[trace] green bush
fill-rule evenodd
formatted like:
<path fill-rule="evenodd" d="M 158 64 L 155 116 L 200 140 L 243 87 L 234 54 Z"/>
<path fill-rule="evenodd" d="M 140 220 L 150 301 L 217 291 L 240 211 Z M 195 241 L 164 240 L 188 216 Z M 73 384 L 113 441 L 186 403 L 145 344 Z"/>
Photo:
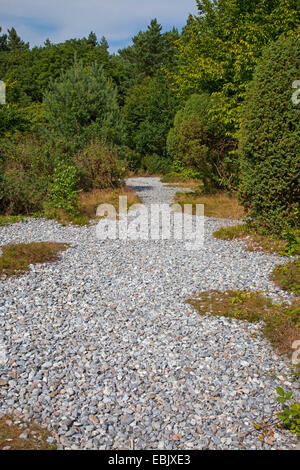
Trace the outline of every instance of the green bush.
<path fill-rule="evenodd" d="M 0 178 L 0 213 L 11 215 L 28 214 L 42 210 L 43 204 L 43 200 L 47 197 L 48 179 L 42 175 L 38 177 L 28 173 L 26 173 L 19 168 L 14 168 L 6 171 Z"/>
<path fill-rule="evenodd" d="M 187 102 L 184 108 L 177 113 L 174 122 L 174 126 L 170 131 L 167 140 L 167 145 L 168 153 L 177 166 L 179 164 L 184 168 L 188 168 L 197 173 L 202 180 L 204 185 L 204 190 L 208 192 L 213 189 L 225 187 L 231 188 L 236 177 L 235 173 L 235 169 L 229 157 L 229 152 L 234 147 L 234 142 L 226 136 L 226 132 L 224 126 L 211 114 L 212 100 L 208 94 L 205 93 L 200 95 L 194 94 Z"/>
<path fill-rule="evenodd" d="M 125 104 L 122 110 L 122 114 L 126 131 L 126 142 L 129 147 L 140 155 L 140 160 L 136 166 L 140 166 L 142 158 L 151 155 L 160 155 L 166 158 L 166 140 L 168 133 L 173 121 L 177 105 L 177 101 L 174 95 L 169 88 L 163 75 L 161 73 L 152 77 L 146 77 L 142 82 L 135 85 L 130 89 L 126 97 Z"/>
<path fill-rule="evenodd" d="M 171 168 L 171 162 L 168 158 L 162 157 L 156 154 L 155 154 L 144 156 L 141 162 L 141 166 L 147 173 L 152 174 L 165 174 L 169 172 Z"/>
<path fill-rule="evenodd" d="M 280 39 L 266 49 L 257 67 L 245 101 L 240 140 L 241 168 L 240 201 L 250 212 L 250 217 L 254 223 L 274 233 L 289 232 L 299 227 L 299 203 L 300 197 L 299 184 L 300 168 L 299 164 L 300 148 L 300 106 L 293 103 L 292 98 L 293 90 L 292 85 L 295 80 L 299 79 L 300 61 L 300 40 L 296 37 L 291 37 L 287 39 Z"/>
<path fill-rule="evenodd" d="M 73 215 L 79 213 L 79 206 L 78 193 L 80 192 L 79 185 L 79 174 L 78 169 L 74 166 L 69 166 L 64 164 L 60 164 L 54 171 L 54 180 L 50 192 L 50 197 L 49 206 L 54 209 L 61 209 L 68 214 Z"/>
<path fill-rule="evenodd" d="M 43 207 L 43 203 L 47 198 L 54 167 L 54 161 L 50 148 L 31 135 L 19 137 L 16 134 L 13 138 L 1 140 L 0 163 L 0 213 L 12 215 L 25 214 L 27 215 L 34 212 L 40 212 Z"/>

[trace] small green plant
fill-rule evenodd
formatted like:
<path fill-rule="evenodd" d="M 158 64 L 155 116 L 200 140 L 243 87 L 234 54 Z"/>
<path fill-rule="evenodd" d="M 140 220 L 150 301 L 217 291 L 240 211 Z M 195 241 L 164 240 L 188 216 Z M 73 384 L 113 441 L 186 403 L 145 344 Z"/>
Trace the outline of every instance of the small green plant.
<path fill-rule="evenodd" d="M 286 290 L 295 294 L 298 295 L 300 294 L 300 260 L 296 259 L 295 261 L 287 264 L 278 266 L 274 269 L 271 275 L 271 278 L 281 289 Z"/>
<path fill-rule="evenodd" d="M 284 406 L 283 411 L 278 413 L 278 417 L 285 426 L 293 433 L 300 437 L 300 403 L 295 402 L 289 405 L 291 406 Z M 292 398 L 293 394 L 292 392 L 285 392 L 281 387 L 277 387 L 277 395 L 278 393 L 277 401 L 282 404 L 285 405 L 287 401 L 288 401 Z"/>
<path fill-rule="evenodd" d="M 79 204 L 78 195 L 80 191 L 78 188 L 79 178 L 78 170 L 75 166 L 62 164 L 59 164 L 56 168 L 54 172 L 54 179 L 50 194 L 50 207 L 54 209 L 62 209 L 68 214 L 73 216 L 79 214 Z"/>
<path fill-rule="evenodd" d="M 281 238 L 287 242 L 285 249 L 279 254 L 290 256 L 296 255 L 299 252 L 300 238 L 296 233 L 288 230 L 284 230 L 281 234 Z"/>

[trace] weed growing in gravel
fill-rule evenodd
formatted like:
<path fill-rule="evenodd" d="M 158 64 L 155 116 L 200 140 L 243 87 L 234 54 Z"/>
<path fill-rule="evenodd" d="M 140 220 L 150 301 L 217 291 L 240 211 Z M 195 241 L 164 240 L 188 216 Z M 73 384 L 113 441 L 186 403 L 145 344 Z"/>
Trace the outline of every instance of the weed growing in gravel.
<path fill-rule="evenodd" d="M 263 321 L 264 325 L 262 329 L 263 334 L 269 339 L 279 353 L 287 354 L 290 358 L 294 352 L 292 346 L 294 342 L 300 338 L 300 301 L 298 300 L 291 305 L 285 304 L 276 304 L 270 299 L 266 297 L 261 293 L 248 292 L 244 291 L 229 291 L 224 292 L 216 291 L 201 292 L 197 298 L 188 299 L 187 302 L 197 309 L 198 312 L 203 315 L 210 315 L 223 316 L 251 322 L 256 322 Z"/>
<path fill-rule="evenodd" d="M 271 274 L 271 278 L 281 289 L 289 291 L 297 295 L 300 295 L 300 260 L 298 259 L 293 262 L 289 263 L 286 265 L 281 265 L 276 267 Z"/>
<path fill-rule="evenodd" d="M 46 441 L 51 435 L 46 429 L 39 426 L 35 422 L 27 423 L 23 422 L 23 420 L 10 415 L 0 418 L 0 450 L 6 449 L 9 450 L 56 450 L 56 444 L 51 444 Z"/>
<path fill-rule="evenodd" d="M 282 404 L 285 405 L 282 412 L 278 413 L 278 418 L 280 419 L 284 426 L 288 428 L 289 430 L 297 435 L 297 437 L 300 437 L 300 403 L 294 402 L 287 406 L 286 403 L 290 401 L 293 395 L 293 392 L 285 392 L 281 387 L 277 387 L 277 395 L 278 393 L 277 401 Z"/>
<path fill-rule="evenodd" d="M 6 245 L 1 247 L 2 254 L 0 257 L 0 274 L 11 275 L 24 273 L 29 270 L 29 265 L 31 264 L 51 262 L 55 261 L 59 259 L 58 254 L 67 249 L 68 245 L 67 244 L 51 242 L 35 242 L 27 244 L 16 244 Z"/>
<path fill-rule="evenodd" d="M 221 228 L 213 233 L 214 237 L 218 239 L 226 240 L 241 239 L 246 240 L 248 251 L 260 250 L 270 253 L 276 253 L 282 256 L 291 256 L 300 254 L 300 250 L 299 237 L 296 235 L 291 236 L 291 234 L 287 235 L 283 233 L 281 237 L 275 235 L 271 235 L 267 233 L 259 233 L 246 224 L 242 224 L 234 226 Z"/>

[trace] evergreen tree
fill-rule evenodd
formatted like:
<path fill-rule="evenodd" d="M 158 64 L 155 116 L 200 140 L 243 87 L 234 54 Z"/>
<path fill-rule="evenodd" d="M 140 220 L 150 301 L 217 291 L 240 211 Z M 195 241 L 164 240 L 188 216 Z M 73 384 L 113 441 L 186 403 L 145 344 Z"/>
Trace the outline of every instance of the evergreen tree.
<path fill-rule="evenodd" d="M 3 51 L 4 51 L 8 50 L 7 43 L 7 34 L 2 34 L 4 35 L 0 35 L 0 52 Z M 0 26 L 0 33 L 2 32 L 2 28 Z"/>
<path fill-rule="evenodd" d="M 80 146 L 93 138 L 101 138 L 109 142 L 121 143 L 122 137 L 122 128 L 117 101 L 117 92 L 111 82 L 106 79 L 103 68 L 95 64 L 91 66 L 84 67 L 82 63 L 75 63 L 71 69 L 61 75 L 59 79 L 51 82 L 49 91 L 45 95 L 44 104 L 48 130 L 53 136 L 60 136 L 65 139 L 74 139 Z"/>
<path fill-rule="evenodd" d="M 96 47 L 97 45 L 97 37 L 95 33 L 91 31 L 88 37 L 87 42 L 88 44 L 93 46 Z"/>
<path fill-rule="evenodd" d="M 178 31 L 174 28 L 171 32 L 162 33 L 162 26 L 158 23 L 156 19 L 153 19 L 145 32 L 140 31 L 132 40 L 134 45 L 118 51 L 122 59 L 123 57 L 125 68 L 128 68 L 128 75 L 132 85 L 139 82 L 147 76 L 153 77 L 162 67 L 167 66 L 170 68 L 174 61 L 175 49 L 174 43 L 179 37 Z"/>
<path fill-rule="evenodd" d="M 7 44 L 7 46 L 8 50 L 13 51 L 15 51 L 17 49 L 29 49 L 29 43 L 25 43 L 18 35 L 15 29 L 13 27 L 10 29 L 8 29 Z"/>
<path fill-rule="evenodd" d="M 241 167 L 240 199 L 245 207 L 249 210 L 251 218 L 257 224 L 273 232 L 279 233 L 290 228 L 299 228 L 300 218 L 300 191 L 299 187 L 300 175 L 300 105 L 294 102 L 292 98 L 294 89 L 292 85 L 299 76 L 300 64 L 300 37 L 291 37 L 285 40 L 281 39 L 271 44 L 265 51 L 256 69 L 253 81 L 248 90 L 243 110 L 242 128 L 240 137 Z"/>

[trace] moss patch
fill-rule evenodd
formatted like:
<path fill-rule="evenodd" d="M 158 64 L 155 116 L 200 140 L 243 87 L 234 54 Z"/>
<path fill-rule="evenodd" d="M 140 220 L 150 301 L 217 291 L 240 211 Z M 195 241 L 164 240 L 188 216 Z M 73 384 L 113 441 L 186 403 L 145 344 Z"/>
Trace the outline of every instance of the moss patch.
<path fill-rule="evenodd" d="M 22 420 L 10 415 L 0 418 L 0 450 L 6 449 L 9 450 L 54 450 L 57 448 L 56 444 L 48 444 L 47 439 L 52 436 L 47 430 L 39 426 L 35 422 L 27 423 Z"/>
<path fill-rule="evenodd" d="M 59 259 L 59 253 L 67 249 L 68 245 L 67 244 L 51 242 L 34 242 L 27 244 L 16 244 L 6 245 L 1 247 L 2 253 L 0 257 L 0 274 L 11 275 L 24 273 L 29 270 L 29 265 L 31 264 L 52 262 Z"/>
<path fill-rule="evenodd" d="M 221 228 L 214 232 L 213 236 L 218 239 L 227 240 L 240 239 L 246 241 L 246 246 L 248 251 L 252 251 L 256 250 L 265 251 L 269 253 L 274 253 L 285 256 L 300 254 L 300 246 L 297 242 L 292 245 L 290 241 L 275 235 L 263 234 L 258 233 L 253 229 L 249 228 L 246 224 L 241 224 L 234 226 Z"/>
<path fill-rule="evenodd" d="M 244 291 L 230 291 L 225 292 L 215 291 L 211 291 L 200 293 L 198 297 L 186 300 L 202 315 L 208 315 L 221 316 L 254 322 L 264 321 L 264 325 L 262 329 L 263 334 L 270 340 L 277 352 L 289 355 L 291 357 L 294 351 L 292 347 L 293 342 L 300 339 L 300 301 L 298 300 L 291 305 L 285 304 L 276 304 L 270 299 L 264 296 L 263 294 Z"/>

